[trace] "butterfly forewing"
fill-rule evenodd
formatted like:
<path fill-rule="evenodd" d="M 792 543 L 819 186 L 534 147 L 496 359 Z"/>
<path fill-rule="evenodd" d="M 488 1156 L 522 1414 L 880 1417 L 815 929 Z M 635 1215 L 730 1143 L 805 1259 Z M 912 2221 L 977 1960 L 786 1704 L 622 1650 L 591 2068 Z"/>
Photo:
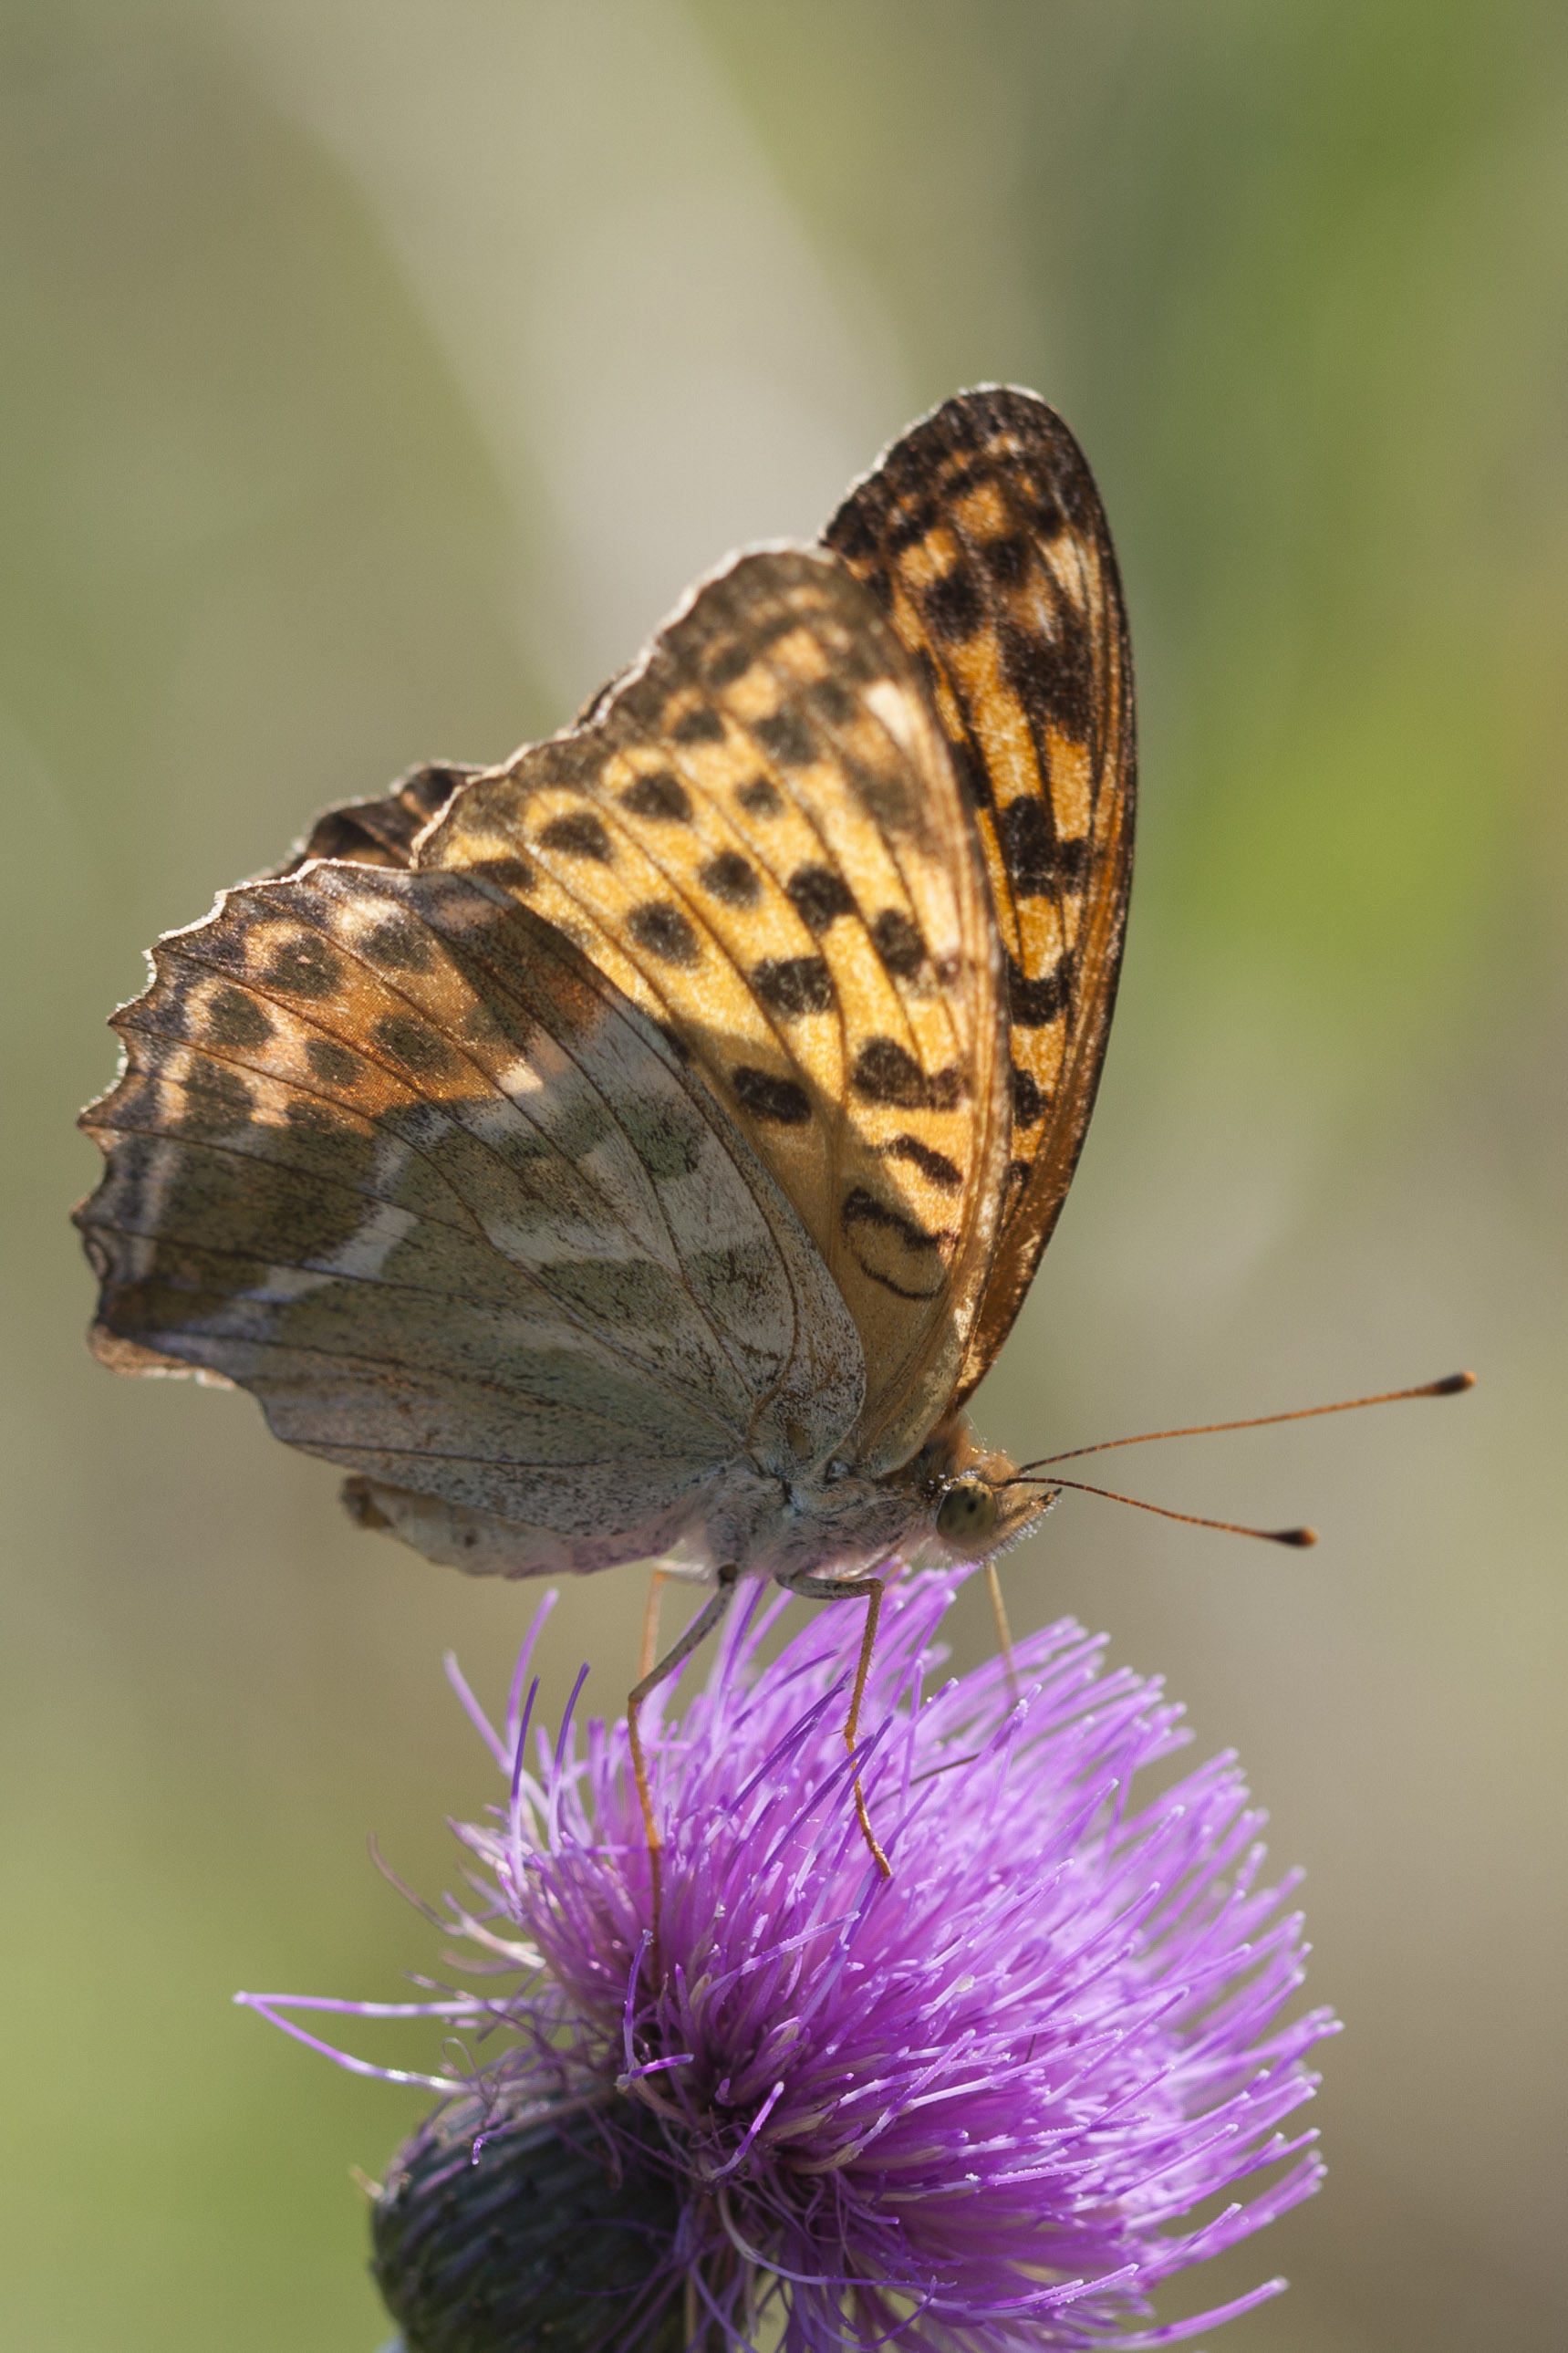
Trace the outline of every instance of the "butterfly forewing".
<path fill-rule="evenodd" d="M 1007 1146 L 1006 1070 L 995 936 L 976 838 L 920 674 L 868 594 L 830 557 L 777 548 L 742 557 L 707 584 L 578 727 L 461 788 L 417 851 L 420 864 L 485 875 L 566 933 L 627 996 L 665 1024 L 797 1208 L 856 1324 L 868 1366 L 869 1392 L 853 1451 L 868 1470 L 894 1466 L 913 1452 L 952 1394 L 992 1252 Z"/>
<path fill-rule="evenodd" d="M 1033 394 L 994 386 L 958 396 L 902 436 L 844 503 L 823 536 L 872 592 L 924 676 L 984 850 L 1005 972 L 1011 1039 L 1012 1137 L 999 1238 L 954 1401 L 962 1402 L 990 1364 L 1012 1324 L 1069 1186 L 1097 1088 L 1116 988 L 1131 866 L 1135 752 L 1131 652 L 1116 563 L 1102 508 L 1086 462 L 1064 422 Z"/>
<path fill-rule="evenodd" d="M 658 1032 L 559 934 L 494 892 L 460 877 L 319 863 L 291 881 L 231 892 L 210 920 L 161 944 L 153 988 L 119 1017 L 129 1067 L 87 1123 L 110 1155 L 104 1184 L 79 1215 L 103 1282 L 101 1352 L 206 1369 L 253 1390 L 278 1435 L 444 1511 L 508 1523 L 502 1555 L 473 1565 L 580 1568 L 657 1550 L 682 1530 L 741 1455 L 781 1463 L 828 1448 L 852 1427 L 863 1391 L 859 1345 L 842 1304 L 779 1189 Z"/>

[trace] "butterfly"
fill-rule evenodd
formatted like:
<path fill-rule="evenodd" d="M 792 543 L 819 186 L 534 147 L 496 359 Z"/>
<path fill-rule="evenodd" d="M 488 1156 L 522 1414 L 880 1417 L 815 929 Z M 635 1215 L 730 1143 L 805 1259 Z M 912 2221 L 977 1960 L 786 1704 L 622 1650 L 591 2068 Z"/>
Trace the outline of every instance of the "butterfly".
<path fill-rule="evenodd" d="M 963 1408 L 1011 1327 L 1065 1198 L 1094 1100 L 1116 988 L 1131 866 L 1136 763 L 1130 643 L 1114 551 L 1091 473 L 1067 425 L 1032 393 L 986 386 L 959 395 L 911 427 L 850 491 L 816 544 L 755 547 L 700 581 L 644 652 L 560 733 L 491 768 L 419 767 L 384 798 L 328 811 L 285 869 L 223 893 L 208 918 L 158 943 L 150 989 L 113 1017 L 126 1056 L 118 1084 L 82 1115 L 108 1166 L 77 1218 L 102 1289 L 91 1345 L 115 1370 L 192 1374 L 250 1389 L 281 1440 L 343 1466 L 353 1516 L 464 1570 L 526 1577 L 648 1559 L 731 1588 L 755 1575 L 817 1598 L 856 1590 L 891 1556 L 981 1557 L 1025 1532 L 1044 1499 L 973 1435 Z"/>

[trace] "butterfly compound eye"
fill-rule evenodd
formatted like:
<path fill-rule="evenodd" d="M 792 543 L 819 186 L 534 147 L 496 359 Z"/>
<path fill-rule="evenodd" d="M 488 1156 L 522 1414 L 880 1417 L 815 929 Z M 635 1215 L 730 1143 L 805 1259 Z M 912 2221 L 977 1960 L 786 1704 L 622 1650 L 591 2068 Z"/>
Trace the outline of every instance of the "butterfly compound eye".
<path fill-rule="evenodd" d="M 956 1479 L 943 1493 L 936 1516 L 936 1534 L 945 1543 L 960 1550 L 986 1541 L 995 1530 L 998 1514 L 997 1499 L 992 1487 L 978 1476 Z"/>

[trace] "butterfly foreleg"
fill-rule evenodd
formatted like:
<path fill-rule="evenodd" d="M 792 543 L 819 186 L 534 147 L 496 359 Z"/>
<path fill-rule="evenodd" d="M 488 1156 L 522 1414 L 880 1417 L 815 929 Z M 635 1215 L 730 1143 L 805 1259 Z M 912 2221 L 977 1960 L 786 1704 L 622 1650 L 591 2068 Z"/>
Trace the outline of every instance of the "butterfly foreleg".
<path fill-rule="evenodd" d="M 878 1578 L 834 1578 L 803 1575 L 786 1579 L 788 1589 L 805 1599 L 821 1600 L 864 1598 L 868 1605 L 858 1666 L 844 1735 L 846 1747 L 853 1765 L 856 1757 L 859 1715 L 874 1649 L 885 1582 Z M 884 1880 L 892 1878 L 891 1866 L 873 1831 L 857 1764 L 853 1778 L 854 1800 L 860 1830 L 876 1867 Z"/>
<path fill-rule="evenodd" d="M 653 1808 L 647 1762 L 639 1728 L 640 1706 L 660 1684 L 671 1678 L 725 1616 L 740 1573 L 733 1564 L 718 1570 L 717 1589 L 668 1651 L 652 1668 L 647 1668 L 628 1695 L 626 1712 L 628 1744 L 650 1861 L 653 1970 L 656 1985 L 663 1975 L 658 1953 L 662 1885 L 661 1855 L 663 1841 Z M 661 1578 L 656 1574 L 645 1624 L 645 1647 L 651 1650 L 657 1638 L 658 1598 Z"/>

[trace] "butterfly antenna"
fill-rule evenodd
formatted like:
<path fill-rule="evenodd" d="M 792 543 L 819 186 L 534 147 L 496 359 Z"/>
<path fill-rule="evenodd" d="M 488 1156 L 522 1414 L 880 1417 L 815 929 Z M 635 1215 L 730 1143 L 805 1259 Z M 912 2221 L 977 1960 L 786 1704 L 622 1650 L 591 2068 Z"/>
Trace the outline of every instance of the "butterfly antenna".
<path fill-rule="evenodd" d="M 1047 1487 L 1053 1491 L 1069 1488 L 1111 1500 L 1185 1524 L 1237 1534 L 1299 1548 L 1310 1547 L 1318 1542 L 1317 1531 L 1309 1525 L 1280 1529 L 1268 1529 L 1189 1514 L 1069 1478 L 1036 1476 L 1026 1471 L 1018 1473 L 1003 1484 L 1026 1483 Z"/>
<path fill-rule="evenodd" d="M 1068 1450 L 1020 1466 L 1021 1474 L 1042 1471 L 1062 1461 L 1116 1448 L 1194 1435 L 1210 1434 L 1263 1427 L 1405 1399 L 1452 1395 L 1467 1391 L 1476 1384 L 1476 1374 L 1464 1370 L 1425 1384 L 1369 1396 L 1274 1414 L 1150 1432 Z"/>

